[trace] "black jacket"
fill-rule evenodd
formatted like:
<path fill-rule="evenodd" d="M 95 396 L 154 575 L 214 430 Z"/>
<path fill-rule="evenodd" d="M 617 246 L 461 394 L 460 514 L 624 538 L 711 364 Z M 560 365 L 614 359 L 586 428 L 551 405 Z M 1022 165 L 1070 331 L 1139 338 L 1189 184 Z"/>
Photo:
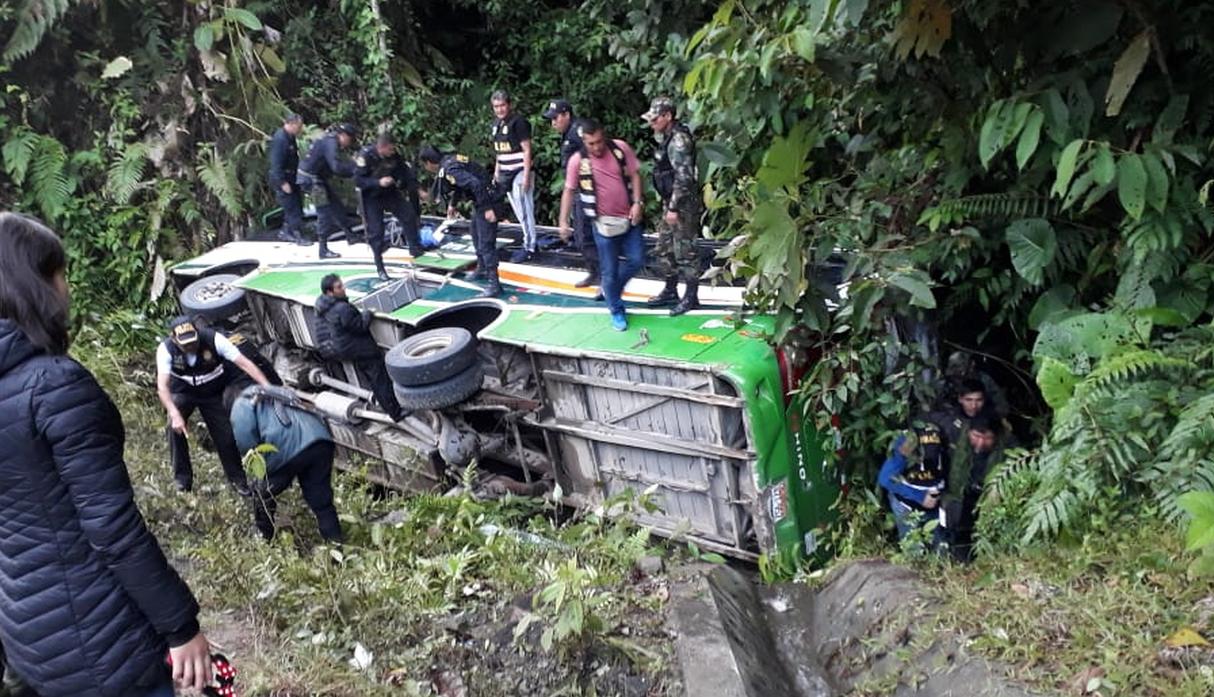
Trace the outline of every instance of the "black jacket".
<path fill-rule="evenodd" d="M 351 178 L 354 173 L 354 164 L 346 158 L 342 157 L 340 144 L 335 133 L 328 133 L 313 142 L 299 169 L 305 176 L 313 179 L 313 183 L 328 183 L 333 176 Z"/>
<path fill-rule="evenodd" d="M 168 644 L 182 644 L 198 632 L 198 606 L 187 586 L 170 566 L 136 506 L 123 457 L 124 431 L 118 411 L 90 373 L 72 358 L 42 354 L 11 320 L 0 319 L 0 482 L 0 636 L 11 667 L 43 697 L 118 697 L 167 677 L 164 665 Z"/>
<path fill-rule="evenodd" d="M 284 182 L 295 185 L 299 160 L 297 139 L 280 127 L 273 135 L 269 147 L 269 162 L 268 181 L 274 191 L 278 191 Z"/>
<path fill-rule="evenodd" d="M 372 316 L 369 311 L 359 311 L 346 299 L 322 294 L 316 299 L 315 308 L 317 314 L 316 329 L 317 345 L 323 357 L 332 360 L 382 359 L 381 351 L 371 335 L 369 329 Z"/>
<path fill-rule="evenodd" d="M 471 200 L 478 211 L 490 208 L 501 202 L 505 195 L 504 191 L 495 186 L 491 176 L 485 168 L 463 155 L 451 154 L 442 158 L 439 171 L 436 177 L 436 199 L 453 205 L 462 200 Z"/>

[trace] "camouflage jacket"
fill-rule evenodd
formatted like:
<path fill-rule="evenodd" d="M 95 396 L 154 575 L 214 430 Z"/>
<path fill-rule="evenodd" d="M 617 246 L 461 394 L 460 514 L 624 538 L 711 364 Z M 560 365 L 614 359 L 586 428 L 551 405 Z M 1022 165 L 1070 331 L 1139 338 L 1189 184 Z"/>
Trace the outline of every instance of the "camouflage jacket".
<path fill-rule="evenodd" d="M 667 210 L 681 210 L 693 207 L 699 199 L 697 177 L 695 141 L 689 129 L 680 122 L 675 122 L 669 132 L 664 135 L 655 155 L 655 165 L 653 173 L 653 183 Z"/>

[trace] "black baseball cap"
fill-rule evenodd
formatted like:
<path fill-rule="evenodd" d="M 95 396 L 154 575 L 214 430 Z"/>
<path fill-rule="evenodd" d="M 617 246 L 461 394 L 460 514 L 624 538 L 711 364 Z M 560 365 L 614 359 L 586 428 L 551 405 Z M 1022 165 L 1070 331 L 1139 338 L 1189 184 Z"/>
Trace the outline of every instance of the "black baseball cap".
<path fill-rule="evenodd" d="M 549 102 L 547 107 L 541 116 L 547 120 L 553 120 L 558 114 L 565 113 L 573 113 L 572 105 L 566 99 L 556 99 Z"/>
<path fill-rule="evenodd" d="M 195 344 L 199 340 L 198 332 L 191 318 L 184 316 L 180 316 L 173 319 L 170 324 L 170 335 L 173 342 L 181 348 L 187 348 Z"/>

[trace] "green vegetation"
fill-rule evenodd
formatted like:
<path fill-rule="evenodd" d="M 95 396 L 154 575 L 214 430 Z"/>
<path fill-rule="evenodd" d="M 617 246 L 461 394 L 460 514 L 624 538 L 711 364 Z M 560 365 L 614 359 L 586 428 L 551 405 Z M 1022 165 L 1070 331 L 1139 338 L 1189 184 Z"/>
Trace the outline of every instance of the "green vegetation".
<path fill-rule="evenodd" d="M 1012 397 L 1014 424 L 1027 448 L 995 474 L 983 504 L 979 565 L 964 575 L 943 572 L 948 590 L 967 589 L 957 621 L 1006 628 L 1007 640 L 983 630 L 977 649 L 1008 659 L 1039 685 L 1098 663 L 1095 690 L 1125 694 L 1195 694 L 1205 687 L 1193 673 L 1150 668 L 1160 639 L 1180 627 L 1205 588 L 1185 575 L 1209 570 L 1214 431 L 1214 221 L 1209 202 L 1214 125 L 1214 2 L 927 0 L 634 0 L 536 3 L 409 0 L 163 2 L 20 0 L 0 5 L 0 206 L 38 213 L 66 236 L 77 308 L 94 342 L 126 351 L 150 346 L 150 327 L 167 311 L 164 264 L 240 234 L 271 201 L 263 181 L 265 139 L 288 105 L 314 125 L 356 117 L 366 129 L 386 121 L 411 145 L 427 139 L 484 158 L 488 93 L 508 87 L 537 130 L 541 219 L 553 217 L 556 143 L 536 115 L 550 97 L 561 94 L 635 144 L 648 138 L 635 116 L 655 93 L 675 94 L 699 136 L 708 230 L 730 243 L 718 279 L 744 281 L 752 307 L 778 315 L 778 339 L 819 356 L 803 384 L 809 417 L 826 429 L 837 414 L 852 484 L 833 547 L 844 557 L 881 550 L 888 520 L 872 491 L 875 471 L 894 431 L 936 397 L 931 372 L 941 366 L 919 328 L 938 328 L 941 350 L 973 349 L 991 358 Z M 554 587 L 535 609 L 534 625 L 566 662 L 610 631 L 620 608 L 598 591 L 623 584 L 634 538 L 600 519 L 552 529 L 528 507 L 423 498 L 401 529 L 358 522 L 356 550 L 323 568 L 294 554 L 288 541 L 219 564 L 218 555 L 252 544 L 234 526 L 240 512 L 203 498 L 181 515 L 147 470 L 139 470 L 149 512 L 180 523 L 161 532 L 301 654 L 339 672 L 356 640 L 398 657 L 406 639 L 437 636 L 407 624 L 371 627 L 408 609 L 450 609 L 468 584 L 500 574 L 496 597 Z M 487 543 L 474 524 L 480 517 L 568 541 L 586 533 L 593 541 L 571 568 L 562 554 L 528 551 L 500 536 Z M 132 402 L 129 419 L 144 439 L 136 463 L 158 461 L 157 416 Z M 810 270 L 836 261 L 850 287 L 837 305 Z M 345 482 L 342 505 L 360 522 L 387 509 Z M 1006 591 L 1024 573 L 1061 590 L 1037 601 Z M 259 600 L 266 578 L 282 574 L 292 593 Z M 764 559 L 764 579 L 795 574 L 793 561 Z M 1065 633 L 1028 620 L 1034 612 L 1065 621 Z M 433 547 L 424 533 L 438 523 L 454 528 Z M 612 648 L 641 666 L 646 652 Z M 1191 552 L 1180 549 L 1187 511 Z M 335 588 L 356 588 L 352 607 Z"/>
<path fill-rule="evenodd" d="M 635 570 L 638 558 L 654 551 L 648 535 L 619 516 L 645 499 L 613 501 L 602 511 L 591 511 L 558 524 L 541 502 L 513 498 L 480 502 L 467 494 L 376 497 L 356 475 L 335 478 L 335 500 L 349 539 L 340 549 L 323 545 L 297 488 L 283 496 L 278 519 L 284 524 L 273 543 L 264 543 L 253 527 L 251 509 L 222 485 L 217 462 L 210 452 L 196 458 L 202 485 L 196 495 L 174 493 L 165 462 L 164 416 L 146 397 L 152 388 L 148 355 L 118 356 L 87 328 L 74 351 L 98 374 L 119 405 L 127 425 L 127 458 L 141 508 L 158 538 L 190 582 L 204 608 L 204 631 L 236 660 L 247 695 L 431 695 L 431 685 L 459 679 L 471 694 L 677 694 L 678 682 L 662 611 L 668 596 L 664 578 L 647 578 Z M 349 663 L 370 651 L 369 667 Z"/>

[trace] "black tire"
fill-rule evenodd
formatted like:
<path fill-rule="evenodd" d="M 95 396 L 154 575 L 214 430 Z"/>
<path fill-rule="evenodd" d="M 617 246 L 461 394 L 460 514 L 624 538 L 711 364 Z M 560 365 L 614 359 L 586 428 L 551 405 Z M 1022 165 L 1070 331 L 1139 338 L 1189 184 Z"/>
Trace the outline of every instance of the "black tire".
<path fill-rule="evenodd" d="M 442 327 L 421 332 L 406 338 L 389 350 L 385 356 L 385 365 L 390 376 L 395 384 L 404 387 L 417 387 L 441 382 L 463 372 L 478 362 L 476 339 L 468 330 L 460 327 Z"/>
<path fill-rule="evenodd" d="M 442 381 L 426 385 L 408 387 L 399 385 L 394 386 L 395 396 L 402 409 L 406 411 L 431 410 L 440 409 L 461 403 L 478 392 L 481 388 L 484 376 L 483 369 L 479 363 L 475 363 L 464 371 Z"/>
<path fill-rule="evenodd" d="M 245 291 L 232 285 L 240 276 L 233 274 L 217 274 L 198 279 L 184 288 L 180 295 L 180 305 L 184 314 L 193 316 L 198 315 L 210 320 L 222 320 L 233 316 L 246 309 Z"/>

